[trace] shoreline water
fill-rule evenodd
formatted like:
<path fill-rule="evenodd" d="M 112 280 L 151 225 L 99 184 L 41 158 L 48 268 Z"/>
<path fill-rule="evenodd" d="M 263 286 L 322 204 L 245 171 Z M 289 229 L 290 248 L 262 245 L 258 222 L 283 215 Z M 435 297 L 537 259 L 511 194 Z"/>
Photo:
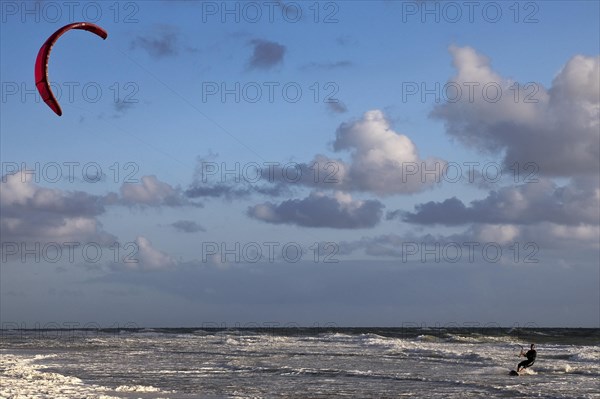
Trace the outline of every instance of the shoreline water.
<path fill-rule="evenodd" d="M 485 396 L 491 398 L 523 398 L 534 394 L 559 398 L 564 397 L 600 398 L 595 383 L 600 376 L 600 329 L 538 329 L 520 330 L 492 329 L 476 332 L 472 329 L 389 328 L 265 329 L 174 329 L 147 328 L 143 329 L 95 330 L 50 330 L 3 330 L 0 342 L 0 373 L 4 382 L 0 388 L 0 397 L 15 398 L 164 398 L 183 399 L 192 398 L 299 397 L 383 397 L 472 398 Z M 533 341 L 538 345 L 538 360 L 526 376 L 509 377 L 507 372 L 519 362 L 517 345 Z"/>

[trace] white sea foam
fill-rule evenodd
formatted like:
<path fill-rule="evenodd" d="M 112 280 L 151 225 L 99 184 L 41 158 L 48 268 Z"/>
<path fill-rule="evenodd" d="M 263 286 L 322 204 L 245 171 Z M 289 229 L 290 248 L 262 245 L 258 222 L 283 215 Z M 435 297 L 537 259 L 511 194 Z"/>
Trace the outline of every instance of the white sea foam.
<path fill-rule="evenodd" d="M 134 385 L 121 385 L 115 389 L 115 391 L 120 392 L 161 392 L 161 390 L 152 386 Z"/>
<path fill-rule="evenodd" d="M 599 348 L 582 348 L 579 352 L 572 355 L 571 357 L 573 360 L 593 362 L 600 365 L 600 352 Z"/>
<path fill-rule="evenodd" d="M 83 384 L 79 378 L 65 376 L 57 373 L 41 371 L 47 366 L 34 363 L 35 361 L 50 358 L 55 355 L 38 355 L 31 357 L 3 353 L 0 357 L 0 364 L 2 384 L 0 384 L 0 397 L 13 399 L 44 399 L 67 398 L 98 399 L 115 399 L 116 397 L 107 394 L 108 389 L 102 386 Z"/>
<path fill-rule="evenodd" d="M 0 398 L 15 399 L 47 399 L 66 398 L 89 399 L 120 399 L 113 394 L 117 392 L 164 393 L 166 392 L 152 386 L 134 385 L 122 385 L 113 390 L 107 387 L 93 384 L 85 384 L 78 378 L 47 371 L 48 366 L 36 363 L 37 361 L 50 359 L 57 356 L 53 354 L 29 356 L 3 353 L 0 357 L 0 378 L 2 382 L 0 386 Z"/>

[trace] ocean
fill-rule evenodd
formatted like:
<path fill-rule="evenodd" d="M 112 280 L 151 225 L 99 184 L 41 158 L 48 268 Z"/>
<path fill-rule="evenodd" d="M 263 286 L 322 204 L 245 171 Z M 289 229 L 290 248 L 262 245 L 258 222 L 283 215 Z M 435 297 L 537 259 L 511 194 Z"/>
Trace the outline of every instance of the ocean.
<path fill-rule="evenodd" d="M 0 398 L 174 398 L 531 398 L 600 398 L 600 329 L 488 328 L 414 328 L 293 328 L 63 329 L 2 330 L 0 342 Z M 517 356 L 521 346 L 532 342 L 536 343 L 538 354 L 536 362 L 524 375 L 514 377 L 507 374 L 522 359 Z"/>

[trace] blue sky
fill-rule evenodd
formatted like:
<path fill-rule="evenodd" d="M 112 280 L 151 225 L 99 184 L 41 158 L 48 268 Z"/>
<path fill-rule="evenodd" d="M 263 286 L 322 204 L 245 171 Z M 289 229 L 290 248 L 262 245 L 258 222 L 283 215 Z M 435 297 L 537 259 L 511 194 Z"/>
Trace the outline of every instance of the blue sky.
<path fill-rule="evenodd" d="M 103 2 L 3 1 L 0 45 L 2 190 L 0 195 L 2 239 L 0 322 L 5 323 L 91 322 L 167 326 L 195 326 L 204 323 L 280 323 L 358 325 L 485 323 L 599 327 L 600 322 L 599 231 L 599 2 L 588 1 L 492 2 L 377 1 L 323 2 Z M 69 31 L 53 46 L 48 74 L 64 113 L 59 118 L 36 95 L 32 66 L 41 44 L 57 29 L 76 20 L 97 23 L 109 33 L 105 41 L 85 31 Z M 443 171 L 459 165 L 458 179 L 445 178 Z M 428 181 L 419 173 L 433 169 Z M 286 251 L 303 250 L 298 258 Z"/>

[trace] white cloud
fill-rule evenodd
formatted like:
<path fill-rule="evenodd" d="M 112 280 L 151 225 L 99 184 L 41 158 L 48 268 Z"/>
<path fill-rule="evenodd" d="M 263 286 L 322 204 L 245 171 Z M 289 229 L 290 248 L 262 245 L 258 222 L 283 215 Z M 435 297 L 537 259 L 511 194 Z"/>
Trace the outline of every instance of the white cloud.
<path fill-rule="evenodd" d="M 502 224 L 493 224 L 477 225 L 465 232 L 465 236 L 470 236 L 481 242 L 495 242 L 508 245 L 512 243 L 520 243 L 521 246 L 531 243 L 535 244 L 538 248 L 547 249 L 600 249 L 600 226 L 589 224 L 582 224 L 574 226 L 566 226 L 548 222 L 545 222 L 529 226 L 522 226 Z"/>
<path fill-rule="evenodd" d="M 0 222 L 3 243 L 9 241 L 18 242 L 52 241 L 57 243 L 86 241 L 95 242 L 102 245 L 111 243 L 115 240 L 114 236 L 102 230 L 101 225 L 95 217 L 105 212 L 104 203 L 105 197 L 92 195 L 79 191 L 68 192 L 57 189 L 45 188 L 33 183 L 30 175 L 24 178 L 24 174 L 17 173 L 3 176 L 0 185 L 0 205 L 1 209 Z"/>
<path fill-rule="evenodd" d="M 432 116 L 445 122 L 447 132 L 467 145 L 486 152 L 499 153 L 504 152 L 504 164 L 508 167 L 518 161 L 522 166 L 529 161 L 538 164 L 540 174 L 550 176 L 568 176 L 588 174 L 598 174 L 600 167 L 600 127 L 599 123 L 600 107 L 599 73 L 600 57 L 574 56 L 556 76 L 550 89 L 546 89 L 542 84 L 520 85 L 518 92 L 514 81 L 503 77 L 492 69 L 489 59 L 478 53 L 473 48 L 451 46 L 450 50 L 457 73 L 449 82 L 463 87 L 462 95 L 458 100 L 435 106 Z M 494 85 L 501 87 L 501 95 L 497 101 Z M 470 99 L 468 86 L 475 85 L 474 96 Z M 487 97 L 483 95 L 485 85 L 489 85 Z M 520 95 L 515 99 L 516 91 Z"/>
<path fill-rule="evenodd" d="M 477 227 L 477 237 L 479 241 L 484 242 L 492 242 L 500 244 L 510 244 L 511 242 L 515 242 L 515 240 L 518 236 L 520 231 L 518 226 L 512 225 L 497 225 L 486 224 Z"/>
<path fill-rule="evenodd" d="M 361 118 L 341 124 L 337 129 L 333 147 L 334 152 L 349 154 L 349 160 L 334 159 L 322 154 L 315 155 L 310 163 L 294 163 L 292 168 L 288 163 L 262 168 L 262 182 L 269 182 L 271 188 L 258 185 L 238 188 L 225 184 L 212 184 L 200 183 L 199 178 L 185 193 L 190 197 L 211 197 L 240 198 L 255 193 L 276 196 L 288 193 L 287 188 L 298 187 L 308 187 L 323 191 L 365 192 L 383 196 L 415 193 L 433 187 L 440 179 L 447 162 L 437 159 L 420 159 L 417 148 L 409 137 L 394 130 L 381 110 L 372 110 L 365 113 Z"/>
<path fill-rule="evenodd" d="M 198 206 L 198 204 L 191 202 L 185 198 L 180 189 L 174 188 L 167 183 L 161 181 L 154 175 L 142 176 L 140 184 L 125 183 L 121 186 L 120 191 L 123 203 L 127 205 L 158 206 Z"/>
<path fill-rule="evenodd" d="M 437 159 L 420 159 L 416 146 L 409 137 L 394 130 L 381 110 L 372 110 L 365 113 L 362 118 L 341 124 L 337 129 L 333 147 L 334 151 L 349 153 L 349 161 L 331 158 L 318 153 L 310 163 L 299 164 L 299 180 L 291 178 L 281 179 L 288 171 L 276 167 L 273 174 L 279 183 L 312 187 L 321 190 L 332 190 L 350 192 L 368 192 L 383 196 L 414 193 L 430 188 L 441 179 L 441 174 L 447 162 Z"/>
<path fill-rule="evenodd" d="M 121 190 L 122 196 L 112 193 L 104 195 L 94 195 L 81 191 L 68 191 L 56 188 L 47 188 L 34 183 L 32 174 L 17 173 L 4 175 L 0 184 L 0 228 L 2 232 L 1 239 L 3 243 L 12 243 L 12 247 L 22 249 L 24 244 L 50 244 L 64 246 L 95 244 L 104 247 L 110 246 L 119 241 L 116 236 L 104 230 L 98 218 L 107 212 L 106 206 L 123 204 L 132 205 L 140 204 L 146 206 L 173 206 L 194 205 L 169 185 L 160 181 L 155 176 L 144 176 L 140 185 L 124 185 Z M 147 269 L 172 266 L 175 260 L 153 248 L 147 239 L 140 237 L 136 242 L 140 263 L 140 267 Z M 188 229 L 202 227 L 195 225 L 186 225 Z"/>
<path fill-rule="evenodd" d="M 146 237 L 138 236 L 135 241 L 137 252 L 130 256 L 131 260 L 137 260 L 137 262 L 124 262 L 123 264 L 127 269 L 142 270 L 159 270 L 170 269 L 176 266 L 178 263 L 174 258 L 154 247 L 150 241 Z"/>
<path fill-rule="evenodd" d="M 432 181 L 438 180 L 439 174 L 430 176 L 429 183 L 424 180 L 420 172 L 424 169 L 435 170 L 432 164 L 436 163 L 440 172 L 446 164 L 439 160 L 424 160 L 420 159 L 417 148 L 409 137 L 393 130 L 382 111 L 378 110 L 373 110 L 365 113 L 361 119 L 348 123 L 341 124 L 336 132 L 336 138 L 333 144 L 334 151 L 349 151 L 351 158 L 350 164 L 340 164 L 340 184 L 343 189 L 349 191 L 365 191 L 383 195 L 417 192 L 432 186 Z M 409 171 L 414 167 L 418 167 L 418 173 L 413 174 Z"/>

